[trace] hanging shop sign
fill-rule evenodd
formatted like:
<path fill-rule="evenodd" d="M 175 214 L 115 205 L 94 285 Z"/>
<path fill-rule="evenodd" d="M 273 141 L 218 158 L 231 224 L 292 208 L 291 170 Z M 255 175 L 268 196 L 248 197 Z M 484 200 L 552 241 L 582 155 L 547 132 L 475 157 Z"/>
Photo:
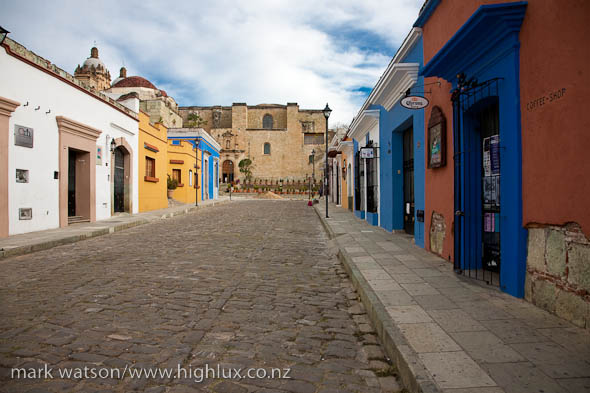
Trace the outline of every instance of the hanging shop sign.
<path fill-rule="evenodd" d="M 402 97 L 401 104 L 402 106 L 408 109 L 420 109 L 424 108 L 429 105 L 429 101 L 425 97 L 419 96 L 407 96 L 403 98 Z"/>
<path fill-rule="evenodd" d="M 374 149 L 373 147 L 364 147 L 360 149 L 360 158 L 365 159 L 370 159 L 375 158 L 375 154 Z"/>

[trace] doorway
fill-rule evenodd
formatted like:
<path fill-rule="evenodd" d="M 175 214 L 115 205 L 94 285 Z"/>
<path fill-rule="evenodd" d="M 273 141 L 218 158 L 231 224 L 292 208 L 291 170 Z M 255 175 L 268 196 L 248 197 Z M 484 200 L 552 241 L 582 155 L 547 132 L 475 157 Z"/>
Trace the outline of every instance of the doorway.
<path fill-rule="evenodd" d="M 403 131 L 403 188 L 404 202 L 403 204 L 404 230 L 407 234 L 414 235 L 414 224 L 415 220 L 414 211 L 415 207 L 414 188 L 414 155 L 413 132 L 413 128 L 410 127 Z"/>
<path fill-rule="evenodd" d="M 480 87 L 458 98 L 454 103 L 455 118 L 462 118 L 461 126 L 454 126 L 455 138 L 462 143 L 455 147 L 455 271 L 469 277 L 484 281 L 489 284 L 503 287 L 501 276 L 501 218 L 500 201 L 502 200 L 500 192 L 501 169 L 500 162 L 500 116 L 498 95 L 476 95 L 484 89 Z M 497 86 L 494 80 L 485 85 L 485 92 L 496 93 Z"/>
<path fill-rule="evenodd" d="M 76 157 L 77 153 L 72 149 L 68 149 L 68 192 L 67 196 L 68 200 L 68 217 L 72 217 L 76 216 Z"/>
<path fill-rule="evenodd" d="M 68 148 L 67 159 L 67 216 L 68 224 L 91 221 L 91 198 L 92 190 L 90 176 L 90 153 L 72 148 Z"/>
<path fill-rule="evenodd" d="M 208 159 L 204 159 L 203 170 L 203 185 L 204 189 L 203 200 L 208 200 L 209 198 L 209 163 Z"/>
<path fill-rule="evenodd" d="M 225 160 L 222 165 L 222 179 L 223 183 L 233 183 L 234 179 L 234 163 L 230 160 Z"/>
<path fill-rule="evenodd" d="M 117 147 L 114 152 L 114 212 L 125 212 L 125 160 L 124 153 L 121 147 Z"/>

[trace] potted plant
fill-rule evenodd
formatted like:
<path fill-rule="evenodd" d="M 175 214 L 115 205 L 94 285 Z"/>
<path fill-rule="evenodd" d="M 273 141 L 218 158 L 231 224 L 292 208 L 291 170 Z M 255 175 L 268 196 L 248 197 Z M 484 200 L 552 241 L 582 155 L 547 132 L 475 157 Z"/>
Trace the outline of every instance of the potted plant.
<path fill-rule="evenodd" d="M 167 177 L 167 196 L 168 198 L 172 198 L 173 191 L 177 188 L 178 183 L 176 179 L 171 178 L 171 177 L 169 174 Z"/>

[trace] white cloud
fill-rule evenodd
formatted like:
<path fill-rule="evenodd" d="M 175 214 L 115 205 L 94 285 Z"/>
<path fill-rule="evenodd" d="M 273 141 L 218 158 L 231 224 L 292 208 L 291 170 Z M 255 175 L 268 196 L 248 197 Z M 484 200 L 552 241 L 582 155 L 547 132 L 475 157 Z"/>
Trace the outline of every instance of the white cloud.
<path fill-rule="evenodd" d="M 349 123 L 364 101 L 364 96 L 356 91 L 359 87 L 372 87 L 405 37 L 417 16 L 421 1 L 406 0 L 388 1 L 346 1 L 332 2 L 304 0 L 297 2 L 263 0 L 194 2 L 130 1 L 125 2 L 109 1 L 25 1 L 5 3 L 0 25 L 11 31 L 11 37 L 70 72 L 89 55 L 89 51 L 95 40 L 101 57 L 115 79 L 124 60 L 129 75 L 141 75 L 165 90 L 182 105 L 229 105 L 233 102 L 245 102 L 249 104 L 298 102 L 301 108 L 323 108 L 327 101 L 334 111 L 331 121 Z M 375 42 L 355 41 L 355 34 L 368 31 L 367 36 L 376 38 Z"/>

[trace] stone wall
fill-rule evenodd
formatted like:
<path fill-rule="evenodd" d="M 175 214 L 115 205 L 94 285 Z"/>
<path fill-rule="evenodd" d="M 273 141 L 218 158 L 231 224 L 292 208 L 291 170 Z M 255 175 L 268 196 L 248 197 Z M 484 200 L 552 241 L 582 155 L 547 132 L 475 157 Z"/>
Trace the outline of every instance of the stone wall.
<path fill-rule="evenodd" d="M 256 106 L 252 107 L 248 107 L 248 129 L 263 129 L 263 119 L 266 114 L 270 114 L 273 119 L 273 129 L 287 129 L 287 112 L 285 106 Z"/>
<path fill-rule="evenodd" d="M 316 178 L 319 178 L 323 160 L 323 145 L 304 145 L 304 131 L 323 134 L 325 129 L 325 119 L 321 110 L 300 110 L 296 103 L 290 103 L 286 105 L 268 104 L 249 106 L 244 103 L 234 103 L 231 107 L 223 106 L 201 107 L 193 106 L 180 108 L 180 113 L 185 121 L 190 113 L 197 113 L 208 123 L 202 127 L 212 135 L 221 146 L 220 159 L 220 167 L 226 159 L 234 162 L 234 179 L 244 179 L 237 167 L 242 158 L 251 158 L 253 162 L 253 179 L 270 180 L 288 179 L 293 180 L 303 180 L 312 173 L 312 166 L 309 162 L 309 156 L 312 150 L 316 150 Z M 266 114 L 273 115 L 273 130 L 262 129 L 263 119 Z M 264 155 L 264 143 L 271 143 L 271 154 Z"/>
<path fill-rule="evenodd" d="M 161 123 L 168 128 L 179 128 L 183 126 L 183 120 L 181 116 L 172 110 L 163 102 L 163 101 L 155 99 L 157 100 L 140 101 L 140 109 L 148 114 L 150 118 L 150 122 L 153 124 L 157 123 Z"/>
<path fill-rule="evenodd" d="M 578 326 L 590 329 L 590 241 L 586 238 L 578 225 L 573 223 L 565 226 L 529 226 L 528 231 L 528 245 L 527 268 L 525 287 L 525 296 L 526 300 L 571 322 Z"/>

